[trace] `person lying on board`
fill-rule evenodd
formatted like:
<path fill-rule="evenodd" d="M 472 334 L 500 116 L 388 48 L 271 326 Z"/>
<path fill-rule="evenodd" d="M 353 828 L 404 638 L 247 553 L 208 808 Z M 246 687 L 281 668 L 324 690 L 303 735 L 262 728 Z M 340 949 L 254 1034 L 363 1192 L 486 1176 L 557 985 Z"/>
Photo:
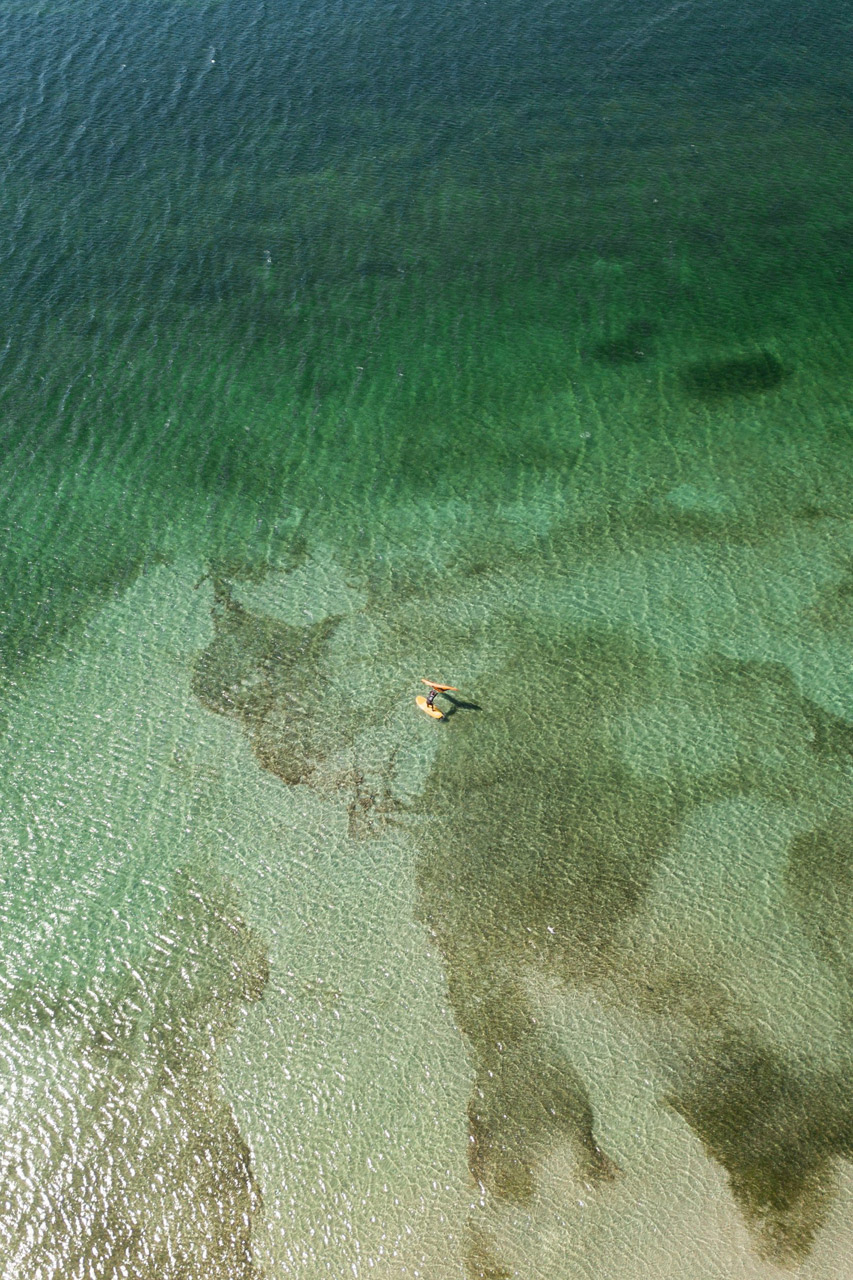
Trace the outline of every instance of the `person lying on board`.
<path fill-rule="evenodd" d="M 426 698 L 426 702 L 428 706 L 432 707 L 436 696 L 438 692 L 454 691 L 458 691 L 455 687 L 437 684 L 422 677 L 422 683 L 428 684 L 430 690 Z"/>

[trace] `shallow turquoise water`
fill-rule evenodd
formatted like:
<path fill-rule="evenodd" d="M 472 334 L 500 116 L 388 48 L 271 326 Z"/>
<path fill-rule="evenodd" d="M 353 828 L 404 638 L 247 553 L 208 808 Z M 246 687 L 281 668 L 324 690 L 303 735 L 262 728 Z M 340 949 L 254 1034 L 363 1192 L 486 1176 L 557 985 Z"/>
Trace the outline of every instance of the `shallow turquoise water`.
<path fill-rule="evenodd" d="M 380 1275 L 689 1278 L 847 1275 L 851 1231 L 850 976 L 853 721 L 849 362 L 853 276 L 849 91 L 851 18 L 844 7 L 681 3 L 410 6 L 305 3 L 29 4 L 1 5 L 4 331 L 0 334 L 3 752 L 2 758 L 4 1191 L 2 1277 Z M 441 725 L 414 710 L 422 675 L 460 687 Z"/>

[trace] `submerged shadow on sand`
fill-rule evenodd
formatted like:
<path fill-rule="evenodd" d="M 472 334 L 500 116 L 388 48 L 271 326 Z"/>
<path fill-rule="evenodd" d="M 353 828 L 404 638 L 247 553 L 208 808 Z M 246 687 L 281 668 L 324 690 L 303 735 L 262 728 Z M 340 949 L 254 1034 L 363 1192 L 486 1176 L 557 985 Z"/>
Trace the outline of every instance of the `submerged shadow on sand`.
<path fill-rule="evenodd" d="M 452 706 L 443 708 L 444 718 L 449 719 L 459 711 L 473 711 L 478 712 L 483 710 L 482 706 L 475 702 L 467 701 L 455 698 L 448 694 L 442 695 Z"/>

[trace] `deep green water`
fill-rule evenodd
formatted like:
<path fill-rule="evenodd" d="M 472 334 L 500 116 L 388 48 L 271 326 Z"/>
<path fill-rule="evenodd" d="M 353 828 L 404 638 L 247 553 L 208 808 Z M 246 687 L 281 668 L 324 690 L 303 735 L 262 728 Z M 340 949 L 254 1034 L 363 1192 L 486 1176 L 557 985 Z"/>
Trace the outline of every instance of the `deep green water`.
<path fill-rule="evenodd" d="M 355 1276 L 668 1280 L 791 1275 L 846 1280 L 853 1243 L 851 909 L 853 905 L 853 413 L 849 391 L 853 326 L 853 13 L 848 5 L 552 1 L 438 4 L 1 2 L 0 552 L 3 1162 L 0 1263 L 2 1280 Z M 460 687 L 439 725 L 414 709 L 422 675 Z"/>

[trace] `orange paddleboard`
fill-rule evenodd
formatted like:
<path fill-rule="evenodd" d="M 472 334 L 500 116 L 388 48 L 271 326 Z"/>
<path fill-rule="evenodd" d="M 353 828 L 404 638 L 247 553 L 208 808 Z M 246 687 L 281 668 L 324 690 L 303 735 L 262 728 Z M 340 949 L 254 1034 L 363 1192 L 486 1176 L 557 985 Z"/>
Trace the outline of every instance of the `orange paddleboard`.
<path fill-rule="evenodd" d="M 427 702 L 426 696 L 418 695 L 416 701 L 417 706 L 432 718 L 441 719 L 445 718 L 443 712 L 438 708 L 434 706 L 430 706 Z"/>

